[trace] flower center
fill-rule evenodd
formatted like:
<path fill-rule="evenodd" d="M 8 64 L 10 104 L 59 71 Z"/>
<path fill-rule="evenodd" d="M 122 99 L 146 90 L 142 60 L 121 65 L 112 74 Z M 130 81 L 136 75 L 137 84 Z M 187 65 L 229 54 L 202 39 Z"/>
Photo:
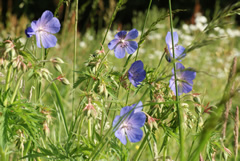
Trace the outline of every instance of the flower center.
<path fill-rule="evenodd" d="M 132 128 L 132 127 L 131 123 L 123 123 L 120 128 L 126 130 L 124 131 L 128 130 L 131 130 Z"/>
<path fill-rule="evenodd" d="M 125 40 L 123 39 L 121 39 L 120 41 L 120 45 L 123 49 L 124 48 L 128 46 Z"/>

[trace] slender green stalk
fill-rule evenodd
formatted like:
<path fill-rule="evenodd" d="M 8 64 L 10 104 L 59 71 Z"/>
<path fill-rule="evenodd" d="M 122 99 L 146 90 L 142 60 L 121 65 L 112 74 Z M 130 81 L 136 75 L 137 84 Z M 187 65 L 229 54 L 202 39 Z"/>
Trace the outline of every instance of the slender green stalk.
<path fill-rule="evenodd" d="M 19 86 L 22 78 L 24 74 L 25 73 L 22 73 L 19 78 L 16 85 L 15 89 L 10 102 L 12 104 L 14 100 L 19 89 Z"/>
<path fill-rule="evenodd" d="M 55 91 L 58 102 L 60 109 L 59 109 L 61 114 L 61 118 L 62 117 L 65 130 L 65 131 L 68 137 L 69 133 L 67 126 L 65 114 L 63 105 L 61 96 L 59 91 L 54 81 L 52 84 L 54 91 Z"/>
<path fill-rule="evenodd" d="M 5 93 L 8 89 L 10 84 L 10 79 L 12 71 L 12 65 L 10 65 L 10 68 L 9 66 L 6 79 L 5 86 Z M 7 97 L 6 97 L 3 103 L 5 107 L 6 105 L 7 107 Z"/>
<path fill-rule="evenodd" d="M 5 93 L 8 89 L 10 84 L 10 79 L 12 71 L 12 65 L 10 65 L 10 67 L 8 69 L 7 75 L 5 83 Z"/>
<path fill-rule="evenodd" d="M 148 131 L 143 139 L 141 144 L 140 147 L 137 152 L 134 156 L 133 161 L 135 161 L 139 160 L 140 157 L 147 144 L 147 141 L 149 141 L 148 136 L 149 138 L 150 132 L 151 131 Z"/>
<path fill-rule="evenodd" d="M 183 129 L 182 124 L 183 126 L 182 112 L 180 106 L 179 108 L 179 103 L 174 104 L 176 105 L 178 115 L 179 129 L 180 145 L 180 161 L 184 161 L 184 136 Z M 173 49 L 172 47 L 173 57 L 174 61 L 175 59 L 174 42 L 173 35 L 173 24 L 172 13 L 171 0 L 169 0 L 169 4 L 170 20 L 171 36 L 172 43 Z M 176 72 L 176 66 L 175 62 L 173 63 L 174 71 L 175 84 L 176 96 L 176 100 L 178 103 L 179 99 L 178 92 L 178 88 Z"/>
<path fill-rule="evenodd" d="M 92 138 L 92 126 L 91 122 L 92 118 L 89 118 L 88 121 L 88 138 L 91 142 Z"/>
<path fill-rule="evenodd" d="M 143 27 L 142 28 L 140 40 L 141 40 L 141 39 L 143 35 L 145 26 L 146 26 L 146 22 L 148 17 L 149 12 L 152 2 L 152 0 L 150 0 L 149 3 L 147 13 L 145 18 Z M 135 56 L 135 60 L 136 62 L 138 55 L 139 51 L 139 47 L 137 50 L 136 58 Z"/>
<path fill-rule="evenodd" d="M 76 69 L 77 53 L 77 33 L 78 17 L 78 0 L 76 0 L 75 13 L 75 19 L 74 34 L 74 53 L 73 68 L 73 80 L 72 84 L 76 83 L 75 82 L 76 72 L 75 74 Z M 73 122 L 74 111 L 75 93 L 74 86 L 72 86 L 72 120 Z"/>
<path fill-rule="evenodd" d="M 6 155 L 4 151 L 0 145 L 0 161 L 6 161 Z"/>
<path fill-rule="evenodd" d="M 126 101 L 125 105 L 127 106 L 129 95 L 131 88 L 131 82 L 129 85 L 129 89 L 128 89 Z"/>
<path fill-rule="evenodd" d="M 122 0 L 119 0 L 117 5 L 112 16 L 109 24 L 106 32 L 102 41 L 101 45 L 100 50 L 102 49 L 102 45 L 104 44 L 107 34 L 112 24 L 112 22 L 113 22 L 118 11 L 122 5 Z"/>

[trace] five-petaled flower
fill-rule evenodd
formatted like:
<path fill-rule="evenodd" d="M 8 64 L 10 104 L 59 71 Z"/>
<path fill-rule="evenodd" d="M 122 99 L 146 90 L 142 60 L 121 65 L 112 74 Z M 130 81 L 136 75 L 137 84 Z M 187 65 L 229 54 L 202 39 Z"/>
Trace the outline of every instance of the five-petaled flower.
<path fill-rule="evenodd" d="M 122 108 L 120 114 L 121 115 L 116 116 L 113 122 L 114 132 L 115 130 L 115 135 L 125 146 L 127 142 L 126 136 L 126 134 L 130 142 L 138 142 L 142 139 L 143 135 L 143 131 L 140 128 L 144 125 L 146 118 L 146 116 L 142 111 L 143 106 L 141 100 L 138 104 L 134 104 L 131 106 L 127 106 Z"/>
<path fill-rule="evenodd" d="M 180 60 L 178 61 L 182 61 L 180 59 L 186 56 L 186 53 L 184 53 L 185 48 L 184 47 L 177 44 L 178 42 L 178 36 L 177 32 L 173 32 L 174 47 L 175 59 Z M 168 32 L 165 39 L 168 49 L 167 60 L 168 62 L 172 62 L 171 61 L 173 57 L 173 49 L 171 36 L 171 32 Z"/>
<path fill-rule="evenodd" d="M 144 65 L 142 61 L 141 60 L 137 60 L 139 61 L 136 61 L 133 63 L 128 71 L 128 77 L 131 83 L 132 83 L 136 88 L 138 84 L 139 86 L 140 82 L 141 82 L 145 79 L 146 75 L 146 72 L 143 67 L 144 67 Z"/>
<path fill-rule="evenodd" d="M 53 13 L 50 11 L 46 10 L 38 20 L 36 20 L 32 21 L 31 26 L 26 29 L 25 32 L 27 36 L 27 37 L 31 37 L 32 35 L 36 35 L 36 37 L 37 45 L 40 49 L 42 45 L 44 48 L 48 48 L 53 47 L 56 45 L 57 39 L 53 34 L 59 32 L 61 25 L 59 21 L 56 17 L 53 17 Z"/>
<path fill-rule="evenodd" d="M 115 49 L 114 50 L 115 56 L 120 59 L 121 57 L 122 59 L 125 55 L 125 52 L 129 53 L 127 54 L 132 54 L 136 51 L 138 47 L 138 43 L 134 41 L 129 41 L 138 37 L 138 31 L 135 29 L 130 30 L 127 35 L 127 32 L 123 30 L 123 31 L 118 32 L 114 37 L 116 38 L 109 42 L 108 47 L 111 50 Z"/>
<path fill-rule="evenodd" d="M 180 63 L 176 63 L 176 73 L 177 81 L 178 91 L 178 95 L 180 95 L 184 93 L 190 93 L 188 92 L 192 91 L 193 80 L 194 80 L 196 76 L 196 72 L 193 69 L 189 68 L 185 69 L 185 67 Z M 169 86 L 176 96 L 175 80 L 174 73 L 174 69 L 172 69 L 173 76 L 171 77 Z"/>

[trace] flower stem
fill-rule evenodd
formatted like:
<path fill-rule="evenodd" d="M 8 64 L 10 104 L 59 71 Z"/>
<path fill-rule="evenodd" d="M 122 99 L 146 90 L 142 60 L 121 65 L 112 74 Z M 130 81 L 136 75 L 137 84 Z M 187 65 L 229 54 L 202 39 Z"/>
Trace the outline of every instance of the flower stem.
<path fill-rule="evenodd" d="M 7 159 L 6 160 L 6 155 L 4 151 L 0 145 L 0 161 L 6 161 Z"/>
<path fill-rule="evenodd" d="M 24 74 L 25 73 L 22 73 L 19 78 L 16 85 L 15 89 L 10 102 L 12 104 L 16 96 L 17 92 L 18 91 L 21 80 Z"/>
<path fill-rule="evenodd" d="M 75 6 L 76 4 L 75 8 L 76 6 L 75 11 L 75 19 L 74 34 L 74 51 L 73 66 L 73 79 L 72 84 L 74 85 L 74 84 L 75 82 L 76 72 L 75 74 L 76 69 L 77 53 L 77 33 L 78 17 L 78 0 L 76 0 L 76 2 Z M 74 112 L 74 107 L 75 97 L 74 99 L 75 95 L 75 94 L 74 86 L 73 87 L 72 85 L 72 87 L 72 120 L 73 122 Z"/>
<path fill-rule="evenodd" d="M 180 106 L 179 108 L 179 104 L 178 101 L 179 103 L 178 89 L 176 73 L 176 66 L 175 62 L 173 63 L 174 71 L 175 85 L 176 95 L 176 99 L 177 103 L 175 104 L 177 109 L 178 118 L 179 126 L 180 145 L 180 161 L 184 161 L 184 137 L 182 123 L 183 125 L 182 112 Z M 169 0 L 169 6 L 170 18 L 170 22 L 171 34 L 172 46 L 174 46 L 174 41 L 173 36 L 173 24 L 172 13 L 171 0 Z M 175 59 L 175 54 L 174 47 L 173 48 L 172 50 L 173 54 L 173 59 Z"/>
<path fill-rule="evenodd" d="M 8 90 L 10 82 L 10 79 L 12 71 L 12 66 L 11 64 L 8 70 L 5 84 L 5 92 Z"/>
<path fill-rule="evenodd" d="M 149 3 L 148 8 L 144 22 L 144 24 L 142 28 L 140 40 L 141 40 L 141 39 L 143 35 L 144 29 L 146 25 L 146 23 L 148 16 L 149 12 L 152 2 L 152 0 L 150 0 Z M 137 50 L 136 58 L 135 56 L 135 60 L 136 62 L 138 55 L 139 51 L 139 47 Z"/>
<path fill-rule="evenodd" d="M 93 118 L 89 118 L 88 121 L 88 138 L 91 142 L 92 138 L 92 132 L 91 119 Z"/>
<path fill-rule="evenodd" d="M 10 65 L 10 67 L 8 69 L 7 75 L 5 83 L 5 91 L 6 93 L 8 89 L 10 84 L 10 79 L 12 71 L 12 65 Z M 3 102 L 4 106 L 7 106 L 7 96 L 4 100 L 4 104 Z"/>
<path fill-rule="evenodd" d="M 109 24 L 106 32 L 102 41 L 101 45 L 100 50 L 102 49 L 102 45 L 104 44 L 107 34 L 112 24 L 112 22 L 113 22 L 118 11 L 121 7 L 122 5 L 122 1 L 124 0 L 119 0 L 119 1 L 116 7 L 112 16 Z"/>
<path fill-rule="evenodd" d="M 69 135 L 68 129 L 67 126 L 66 119 L 64 111 L 64 109 L 60 93 L 54 81 L 52 84 L 54 90 L 56 94 L 57 99 L 60 109 L 60 113 L 63 120 L 64 127 L 67 135 Z"/>

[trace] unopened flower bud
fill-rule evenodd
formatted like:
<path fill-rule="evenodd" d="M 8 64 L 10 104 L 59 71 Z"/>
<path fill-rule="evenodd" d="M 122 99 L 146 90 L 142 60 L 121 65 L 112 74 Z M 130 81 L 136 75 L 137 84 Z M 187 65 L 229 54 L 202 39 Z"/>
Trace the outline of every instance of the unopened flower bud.
<path fill-rule="evenodd" d="M 52 58 L 49 60 L 53 63 L 56 63 L 61 64 L 65 62 L 61 59 L 57 57 L 56 58 Z"/>
<path fill-rule="evenodd" d="M 43 129 L 46 135 L 49 136 L 50 132 L 50 130 L 46 121 L 43 123 Z"/>
<path fill-rule="evenodd" d="M 59 64 L 54 64 L 54 68 L 59 72 L 62 73 L 62 72 L 61 68 Z"/>
<path fill-rule="evenodd" d="M 61 78 L 61 82 L 65 85 L 69 85 L 71 83 L 67 80 L 69 79 L 67 79 L 64 77 L 65 78 Z"/>
<path fill-rule="evenodd" d="M 199 115 L 202 111 L 202 107 L 200 105 L 196 105 L 195 108 L 195 112 Z"/>
<path fill-rule="evenodd" d="M 21 63 L 21 68 L 23 72 L 26 72 L 27 70 L 27 65 L 25 63 Z"/>
<path fill-rule="evenodd" d="M 4 69 L 6 69 L 9 63 L 9 61 L 8 60 L 4 60 L 3 65 Z"/>
<path fill-rule="evenodd" d="M 157 129 L 158 127 L 156 120 L 157 120 L 157 119 L 150 116 L 148 116 L 148 123 L 151 129 L 153 128 L 153 127 Z"/>
<path fill-rule="evenodd" d="M 97 117 L 97 112 L 92 104 L 89 102 L 85 107 L 83 110 L 88 117 L 93 116 L 93 117 Z"/>
<path fill-rule="evenodd" d="M 13 60 L 12 64 L 13 68 L 16 68 L 18 66 L 19 62 L 18 58 L 17 60 L 16 58 L 15 60 Z"/>
<path fill-rule="evenodd" d="M 198 96 L 194 96 L 196 97 L 193 97 L 193 101 L 196 103 L 201 104 L 201 101 L 199 97 Z"/>

